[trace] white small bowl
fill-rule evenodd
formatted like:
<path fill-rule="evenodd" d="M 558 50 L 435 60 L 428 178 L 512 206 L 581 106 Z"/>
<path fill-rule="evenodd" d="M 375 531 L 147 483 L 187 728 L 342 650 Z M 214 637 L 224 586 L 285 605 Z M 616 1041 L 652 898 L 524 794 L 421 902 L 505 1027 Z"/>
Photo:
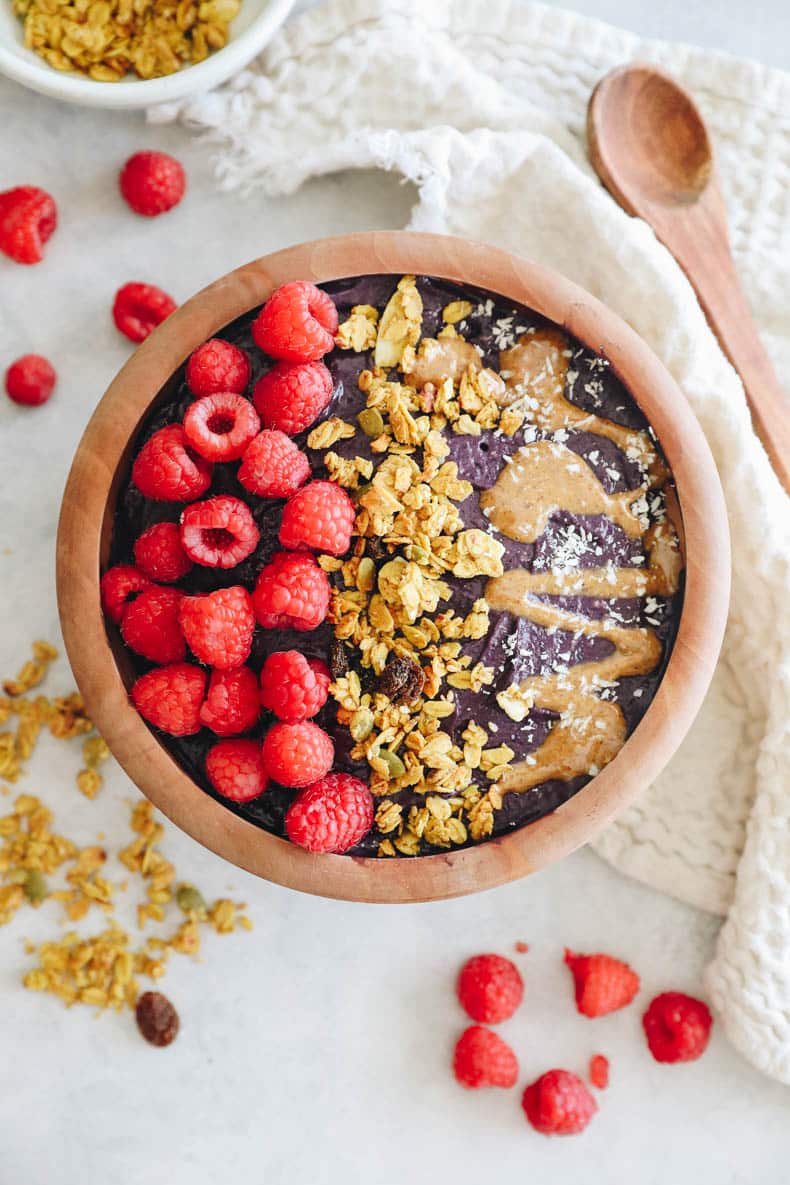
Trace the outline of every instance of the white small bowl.
<path fill-rule="evenodd" d="M 214 52 L 201 63 L 183 68 L 177 73 L 150 80 L 140 80 L 133 76 L 118 83 L 98 82 L 80 74 L 57 71 L 36 54 L 24 46 L 22 22 L 14 15 L 10 0 L 0 0 L 0 72 L 27 87 L 50 97 L 80 105 L 110 109 L 126 109 L 143 108 L 178 99 L 216 87 L 245 66 L 265 45 L 293 8 L 294 0 L 242 0 L 240 12 L 231 25 L 229 41 L 223 49 Z"/>

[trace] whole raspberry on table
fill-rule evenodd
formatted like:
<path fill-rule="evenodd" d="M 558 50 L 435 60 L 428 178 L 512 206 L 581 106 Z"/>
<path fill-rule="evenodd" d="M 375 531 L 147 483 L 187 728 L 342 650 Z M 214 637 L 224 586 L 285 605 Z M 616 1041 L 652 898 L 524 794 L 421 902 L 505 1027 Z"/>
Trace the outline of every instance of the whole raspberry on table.
<path fill-rule="evenodd" d="M 205 594 L 185 597 L 181 601 L 179 615 L 180 626 L 189 648 L 198 660 L 220 670 L 228 670 L 244 663 L 250 654 L 255 621 L 250 594 L 241 586 L 233 586 Z"/>
<path fill-rule="evenodd" d="M 0 193 L 0 251 L 16 262 L 29 265 L 40 262 L 43 258 L 43 247 L 57 227 L 57 210 L 54 200 L 46 191 L 34 186 L 20 186 Z"/>
<path fill-rule="evenodd" d="M 497 1034 L 482 1026 L 476 1025 L 467 1028 L 456 1043 L 453 1060 L 453 1072 L 458 1082 L 467 1089 L 478 1089 L 484 1087 L 512 1088 L 518 1079 L 518 1061 L 514 1052 Z"/>
<path fill-rule="evenodd" d="M 283 721 L 292 723 L 311 718 L 322 708 L 328 697 L 330 674 L 327 666 L 319 660 L 307 658 L 296 650 L 270 653 L 261 671 L 261 703 Z"/>
<path fill-rule="evenodd" d="M 356 512 L 352 500 L 343 488 L 331 481 L 313 481 L 300 489 L 288 500 L 283 510 L 279 536 L 279 540 L 283 547 L 296 550 L 310 549 L 341 557 L 350 547 Z"/>
<path fill-rule="evenodd" d="M 185 552 L 181 542 L 179 525 L 175 522 L 163 521 L 154 524 L 146 529 L 134 543 L 134 557 L 136 565 L 143 574 L 152 580 L 165 583 L 173 583 L 183 578 L 192 568 L 192 562 Z"/>
<path fill-rule="evenodd" d="M 274 555 L 270 563 L 261 570 L 253 594 L 253 606 L 259 624 L 265 628 L 295 629 L 301 631 L 312 630 L 322 623 L 327 615 L 330 596 L 330 586 L 328 578 L 313 556 L 306 553 L 280 552 Z"/>
<path fill-rule="evenodd" d="M 571 1072 L 555 1068 L 547 1072 L 525 1088 L 522 1098 L 522 1105 L 527 1119 L 534 1129 L 546 1135 L 565 1135 L 578 1134 L 584 1130 L 597 1110 L 597 1104 L 582 1080 Z"/>
<path fill-rule="evenodd" d="M 310 476 L 311 471 L 308 458 L 289 437 L 279 430 L 265 429 L 248 445 L 237 474 L 239 482 L 251 493 L 263 497 L 286 498 L 293 494 Z"/>
<path fill-rule="evenodd" d="M 200 721 L 219 736 L 233 736 L 247 731 L 254 726 L 260 715 L 261 706 L 258 680 L 254 671 L 243 665 L 225 671 L 217 670 L 212 672 L 205 701 L 200 710 Z"/>
<path fill-rule="evenodd" d="M 469 959 L 462 967 L 458 977 L 456 988 L 458 998 L 463 1008 L 473 1020 L 486 1024 L 496 1024 L 508 1019 L 517 1009 L 523 997 L 524 983 L 520 973 L 512 961 L 496 954 L 482 954 Z"/>
<path fill-rule="evenodd" d="M 306 786 L 296 796 L 285 816 L 285 830 L 292 842 L 309 851 L 340 854 L 354 847 L 368 832 L 373 825 L 374 811 L 372 796 L 367 785 L 359 779 L 344 773 L 332 773 Z M 264 759 L 266 762 L 266 750 L 264 746 Z"/>
<path fill-rule="evenodd" d="M 247 505 L 239 499 L 228 495 L 222 495 L 189 505 L 183 512 L 181 518 L 181 539 L 185 552 L 196 563 L 209 567 L 232 568 L 252 554 L 259 542 L 259 530 Z"/>
<path fill-rule="evenodd" d="M 329 296 L 313 284 L 305 281 L 292 281 L 278 288 L 264 305 L 252 326 L 252 335 L 259 348 L 272 357 L 290 362 L 316 361 L 333 349 L 338 323 L 337 309 Z"/>
<path fill-rule="evenodd" d="M 184 598 L 183 591 L 172 588 L 154 586 L 143 591 L 127 606 L 122 619 L 120 629 L 124 641 L 132 650 L 153 662 L 167 664 L 180 662 L 186 655 L 186 645 L 179 621 L 179 611 Z"/>
<path fill-rule="evenodd" d="M 261 743 L 251 740 L 236 739 L 219 741 L 206 754 L 206 773 L 214 789 L 221 795 L 236 802 L 248 802 L 260 796 L 266 789 L 268 781 L 261 753 Z"/>
<path fill-rule="evenodd" d="M 100 591 L 102 607 L 105 613 L 116 625 L 120 625 L 128 604 L 143 591 L 152 587 L 152 582 L 147 576 L 135 567 L 130 565 L 116 565 L 105 572 L 101 578 Z"/>
<path fill-rule="evenodd" d="M 277 364 L 258 380 L 253 390 L 253 402 L 264 427 L 281 431 L 289 435 L 295 435 L 309 427 L 327 407 L 331 399 L 333 388 L 332 378 L 326 366 L 319 362 L 299 364 L 282 362 Z"/>
<path fill-rule="evenodd" d="M 5 375 L 5 389 L 10 399 L 19 405 L 36 406 L 47 402 L 53 392 L 57 379 L 56 372 L 47 359 L 40 355 L 26 354 L 15 360 L 8 368 Z"/>
<path fill-rule="evenodd" d="M 183 422 L 185 436 L 195 451 L 210 461 L 226 462 L 240 459 L 260 429 L 259 417 L 251 403 L 241 395 L 230 392 L 219 392 L 198 398 L 187 410 Z"/>
<path fill-rule="evenodd" d="M 708 1044 L 713 1021 L 710 1011 L 704 1002 L 680 992 L 670 991 L 659 995 L 652 1000 L 643 1017 L 643 1025 L 649 1049 L 655 1060 L 665 1063 L 676 1063 L 696 1060 L 703 1054 Z"/>
<path fill-rule="evenodd" d="M 324 777 L 331 768 L 334 757 L 334 744 L 326 732 L 310 720 L 296 723 L 276 723 L 269 730 L 263 742 L 263 762 L 269 777 L 283 785 L 298 788 L 304 787 Z"/>
<path fill-rule="evenodd" d="M 240 348 L 222 339 L 215 338 L 205 342 L 191 354 L 186 367 L 186 381 L 193 394 L 200 396 L 224 392 L 243 393 L 249 381 L 251 369 L 247 354 Z"/>
<path fill-rule="evenodd" d="M 157 1047 L 165 1047 L 172 1043 L 178 1033 L 180 1025 L 178 1013 L 168 998 L 161 993 L 153 991 L 147 991 L 140 996 L 136 1004 L 135 1013 L 137 1023 L 140 1033 L 147 1042 Z"/>
<path fill-rule="evenodd" d="M 186 187 L 186 175 L 180 162 L 170 155 L 155 151 L 141 151 L 128 158 L 119 174 L 119 185 L 122 196 L 132 210 L 141 215 L 151 217 L 164 213 L 179 204 L 184 195 Z"/>
<path fill-rule="evenodd" d="M 181 425 L 171 424 L 158 430 L 143 445 L 132 466 L 132 482 L 144 496 L 155 500 L 184 502 L 198 498 L 208 490 L 212 480 L 213 466 L 190 447 Z"/>
<path fill-rule="evenodd" d="M 609 1084 L 609 1077 L 610 1067 L 608 1059 L 603 1055 L 597 1054 L 591 1057 L 589 1065 L 589 1078 L 592 1085 L 599 1089 L 606 1089 Z"/>
<path fill-rule="evenodd" d="M 201 730 L 200 709 L 205 695 L 206 673 L 198 666 L 187 663 L 177 663 L 154 669 L 138 678 L 131 690 L 132 701 L 139 712 L 153 726 L 173 736 L 193 735 Z"/>
<path fill-rule="evenodd" d="M 581 955 L 566 949 L 564 959 L 574 977 L 576 1004 L 579 1012 L 589 1017 L 598 1017 L 624 1007 L 632 1001 L 640 987 L 639 976 L 624 962 L 605 954 Z"/>
<path fill-rule="evenodd" d="M 156 327 L 164 321 L 177 307 L 175 301 L 161 289 L 153 285 L 136 282 L 131 282 L 122 286 L 115 294 L 112 312 L 114 322 L 119 331 L 132 341 L 138 343 L 144 341 Z"/>

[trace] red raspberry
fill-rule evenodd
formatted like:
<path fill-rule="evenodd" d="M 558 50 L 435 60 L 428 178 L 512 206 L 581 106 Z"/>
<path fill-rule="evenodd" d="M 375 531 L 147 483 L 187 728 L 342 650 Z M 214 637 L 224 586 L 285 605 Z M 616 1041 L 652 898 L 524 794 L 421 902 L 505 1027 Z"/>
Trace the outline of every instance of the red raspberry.
<path fill-rule="evenodd" d="M 196 452 L 212 461 L 223 462 L 239 460 L 260 429 L 260 422 L 257 414 L 251 403 L 241 395 L 230 392 L 220 392 L 198 398 L 187 411 L 183 423 L 185 435 Z"/>
<path fill-rule="evenodd" d="M 257 677 L 248 666 L 240 666 L 226 671 L 216 670 L 212 672 L 206 699 L 200 711 L 200 721 L 219 736 L 232 736 L 249 730 L 258 720 L 260 713 L 260 696 Z"/>
<path fill-rule="evenodd" d="M 180 663 L 186 656 L 186 645 L 179 621 L 179 610 L 185 595 L 177 589 L 154 586 L 141 592 L 126 608 L 121 623 L 121 634 L 127 646 L 150 661 L 160 664 Z"/>
<path fill-rule="evenodd" d="M 580 1133 L 584 1130 L 597 1110 L 597 1104 L 581 1079 L 569 1071 L 555 1069 L 549 1071 L 525 1088 L 522 1098 L 522 1105 L 528 1122 L 539 1132 L 549 1135 L 567 1135 Z"/>
<path fill-rule="evenodd" d="M 344 773 L 331 773 L 300 790 L 286 813 L 285 822 L 286 833 L 292 842 L 309 851 L 339 853 L 347 852 L 366 835 L 373 824 L 374 810 L 372 797 L 368 786 L 359 779 Z M 305 729 L 306 724 L 292 726 L 275 724 L 274 728 L 294 728 Z M 268 751 L 264 742 L 264 761 Z"/>
<path fill-rule="evenodd" d="M 211 484 L 213 468 L 211 464 L 194 452 L 188 444 L 181 425 L 173 424 L 158 430 L 143 445 L 134 462 L 132 470 L 132 481 L 144 496 L 161 501 L 189 501 L 203 495 Z"/>
<path fill-rule="evenodd" d="M 275 723 L 264 738 L 263 747 L 264 764 L 270 777 L 283 785 L 298 788 L 306 786 L 324 777 L 330 769 L 334 758 L 334 745 L 327 733 L 311 721 L 304 721 L 297 723 Z"/>
<path fill-rule="evenodd" d="M 289 435 L 295 435 L 309 427 L 330 403 L 333 387 L 331 375 L 323 363 L 318 362 L 301 364 L 282 362 L 277 364 L 258 380 L 253 390 L 253 401 L 264 427 L 279 430 Z"/>
<path fill-rule="evenodd" d="M 565 961 L 574 977 L 577 1011 L 589 1017 L 598 1017 L 619 1009 L 629 1004 L 638 992 L 640 984 L 639 976 L 626 963 L 604 954 L 582 955 L 565 949 Z"/>
<path fill-rule="evenodd" d="M 515 1085 L 518 1077 L 518 1061 L 511 1047 L 490 1029 L 475 1025 L 467 1028 L 457 1042 L 454 1053 L 453 1066 L 454 1075 L 460 1084 L 470 1090 L 488 1086 L 510 1088 Z"/>
<path fill-rule="evenodd" d="M 240 482 L 248 491 L 261 497 L 286 498 L 295 492 L 310 476 L 310 465 L 307 457 L 290 438 L 280 431 L 267 429 L 261 432 L 249 445 L 245 452 L 237 475 Z"/>
<path fill-rule="evenodd" d="M 272 357 L 291 362 L 315 361 L 333 349 L 338 323 L 337 309 L 329 296 L 313 284 L 305 281 L 293 281 L 278 288 L 264 305 L 252 326 L 252 335 L 259 348 Z"/>
<path fill-rule="evenodd" d="M 47 402 L 53 392 L 57 379 L 56 372 L 47 359 L 39 355 L 29 354 L 20 357 L 8 367 L 5 377 L 5 386 L 8 396 L 18 404 L 34 406 Z"/>
<path fill-rule="evenodd" d="M 116 625 L 120 624 L 128 604 L 137 594 L 152 587 L 151 581 L 138 569 L 129 565 L 116 565 L 106 571 L 102 577 L 100 586 L 102 607 L 105 613 Z"/>
<path fill-rule="evenodd" d="M 157 668 L 141 676 L 132 687 L 131 697 L 137 709 L 144 718 L 155 727 L 174 736 L 192 735 L 200 731 L 201 724 L 199 715 L 205 692 L 206 674 L 200 667 L 186 663 L 177 663 L 172 665 Z"/>
<path fill-rule="evenodd" d="M 181 518 L 181 538 L 184 549 L 190 558 L 203 566 L 225 568 L 232 568 L 252 554 L 259 542 L 259 532 L 248 506 L 237 498 L 224 495 L 190 505 L 183 512 Z"/>
<path fill-rule="evenodd" d="M 589 1076 L 591 1084 L 599 1089 L 606 1089 L 609 1084 L 609 1060 L 603 1055 L 597 1054 L 590 1058 L 589 1071 Z"/>
<path fill-rule="evenodd" d="M 43 246 L 55 230 L 57 223 L 57 210 L 54 200 L 45 190 L 32 186 L 20 186 L 0 193 L 0 250 L 16 262 L 24 264 L 33 264 L 43 260 Z"/>
<path fill-rule="evenodd" d="M 510 960 L 495 954 L 482 954 L 469 959 L 463 966 L 459 974 L 456 988 L 459 1001 L 466 1012 L 473 1020 L 487 1024 L 496 1024 L 508 1019 L 520 1005 L 524 989 L 523 980 L 517 968 Z"/>
<path fill-rule="evenodd" d="M 141 342 L 178 307 L 172 298 L 161 289 L 153 285 L 135 282 L 131 282 L 122 286 L 116 293 L 112 310 L 113 319 L 117 329 L 133 342 Z"/>
<path fill-rule="evenodd" d="M 260 796 L 266 789 L 268 781 L 261 754 L 261 746 L 258 741 L 238 739 L 220 741 L 209 750 L 206 756 L 206 772 L 215 790 L 224 797 L 236 802 L 248 802 Z"/>
<path fill-rule="evenodd" d="M 281 545 L 292 550 L 311 549 L 339 556 L 348 551 L 355 521 L 355 508 L 351 499 L 344 489 L 333 482 L 327 481 L 312 481 L 296 492 L 288 501 L 283 510 L 279 538 Z"/>
<path fill-rule="evenodd" d="M 198 396 L 228 391 L 240 394 L 245 390 L 250 377 L 250 364 L 246 353 L 238 347 L 222 339 L 214 338 L 204 343 L 194 351 L 187 362 L 186 371 L 186 381 L 191 391 Z"/>
<path fill-rule="evenodd" d="M 659 995 L 652 1000 L 643 1017 L 643 1025 L 649 1048 L 655 1060 L 665 1063 L 673 1063 L 697 1060 L 707 1047 L 713 1021 L 710 1011 L 704 1002 L 680 992 L 670 991 Z"/>
<path fill-rule="evenodd" d="M 157 582 L 170 583 L 178 581 L 191 570 L 192 564 L 182 547 L 178 523 L 163 521 L 154 524 L 145 530 L 134 543 L 134 556 L 136 565 L 144 575 Z"/>
<path fill-rule="evenodd" d="M 274 712 L 281 720 L 292 723 L 311 718 L 316 715 L 326 701 L 330 682 L 330 675 L 327 666 L 319 660 L 309 660 L 296 650 L 270 653 L 261 671 L 261 701 L 264 707 Z"/>
<path fill-rule="evenodd" d="M 202 595 L 185 597 L 181 603 L 179 618 L 181 629 L 192 652 L 199 661 L 222 670 L 227 670 L 241 665 L 249 657 L 255 625 L 255 618 L 249 593 L 242 586 L 233 586 Z"/>
<path fill-rule="evenodd" d="M 330 587 L 327 575 L 312 556 L 304 553 L 279 552 L 275 554 L 270 563 L 260 572 L 253 595 L 253 604 L 258 623 L 265 628 L 293 629 L 303 631 L 315 629 L 326 617 L 329 603 Z"/>
<path fill-rule="evenodd" d="M 176 206 L 183 198 L 186 186 L 186 179 L 183 167 L 176 159 L 162 152 L 145 151 L 134 154 L 128 158 L 119 175 L 119 183 L 121 194 L 132 210 L 141 215 L 152 217 L 165 212 Z"/>

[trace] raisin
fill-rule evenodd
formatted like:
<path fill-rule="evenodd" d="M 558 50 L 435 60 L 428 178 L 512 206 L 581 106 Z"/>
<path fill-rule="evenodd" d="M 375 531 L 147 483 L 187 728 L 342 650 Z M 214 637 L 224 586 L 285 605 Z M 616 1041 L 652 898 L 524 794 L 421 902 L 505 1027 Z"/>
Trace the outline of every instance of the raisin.
<path fill-rule="evenodd" d="M 378 680 L 377 690 L 388 697 L 393 703 L 402 701 L 411 702 L 415 701 L 421 693 L 425 682 L 425 677 L 421 667 L 412 659 L 406 656 L 395 656 L 388 661 Z"/>
<path fill-rule="evenodd" d="M 329 658 L 329 668 L 333 679 L 336 680 L 344 676 L 348 673 L 349 667 L 347 651 L 343 642 L 338 639 L 334 639 L 330 645 Z"/>
<path fill-rule="evenodd" d="M 388 550 L 384 542 L 379 537 L 371 537 L 366 539 L 366 552 L 372 559 L 377 560 L 383 559 L 389 555 Z"/>
<path fill-rule="evenodd" d="M 144 1039 L 154 1046 L 161 1047 L 168 1046 L 175 1038 L 179 1029 L 179 1018 L 175 1008 L 166 996 L 158 992 L 147 991 L 139 997 L 136 1007 L 136 1018 L 139 1030 Z"/>

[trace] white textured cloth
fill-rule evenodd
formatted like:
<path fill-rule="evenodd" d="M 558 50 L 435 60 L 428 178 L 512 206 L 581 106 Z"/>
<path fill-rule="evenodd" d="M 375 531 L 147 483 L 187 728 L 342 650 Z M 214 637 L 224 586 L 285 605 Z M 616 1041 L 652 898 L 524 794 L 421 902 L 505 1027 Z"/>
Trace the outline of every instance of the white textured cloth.
<path fill-rule="evenodd" d="M 256 64 L 219 92 L 150 113 L 152 120 L 180 119 L 208 134 L 217 147 L 217 175 L 223 188 L 259 186 L 272 195 L 292 191 L 310 176 L 356 166 L 396 170 L 419 188 L 410 226 L 489 240 L 562 271 L 617 311 L 647 340 L 677 379 L 703 425 L 723 477 L 734 546 L 732 609 L 724 651 L 704 709 L 669 768 L 594 845 L 609 862 L 642 881 L 726 917 L 707 988 L 733 1041 L 759 1068 L 790 1083 L 790 507 L 753 433 L 740 381 L 720 352 L 685 277 L 645 224 L 626 216 L 599 186 L 586 160 L 583 137 L 586 104 L 594 83 L 614 65 L 639 58 L 655 61 L 675 73 L 694 92 L 712 132 L 725 188 L 738 267 L 762 332 L 781 374 L 790 373 L 790 77 L 772 69 L 680 46 L 649 42 L 573 14 L 513 0 L 333 0 L 288 25 Z"/>

